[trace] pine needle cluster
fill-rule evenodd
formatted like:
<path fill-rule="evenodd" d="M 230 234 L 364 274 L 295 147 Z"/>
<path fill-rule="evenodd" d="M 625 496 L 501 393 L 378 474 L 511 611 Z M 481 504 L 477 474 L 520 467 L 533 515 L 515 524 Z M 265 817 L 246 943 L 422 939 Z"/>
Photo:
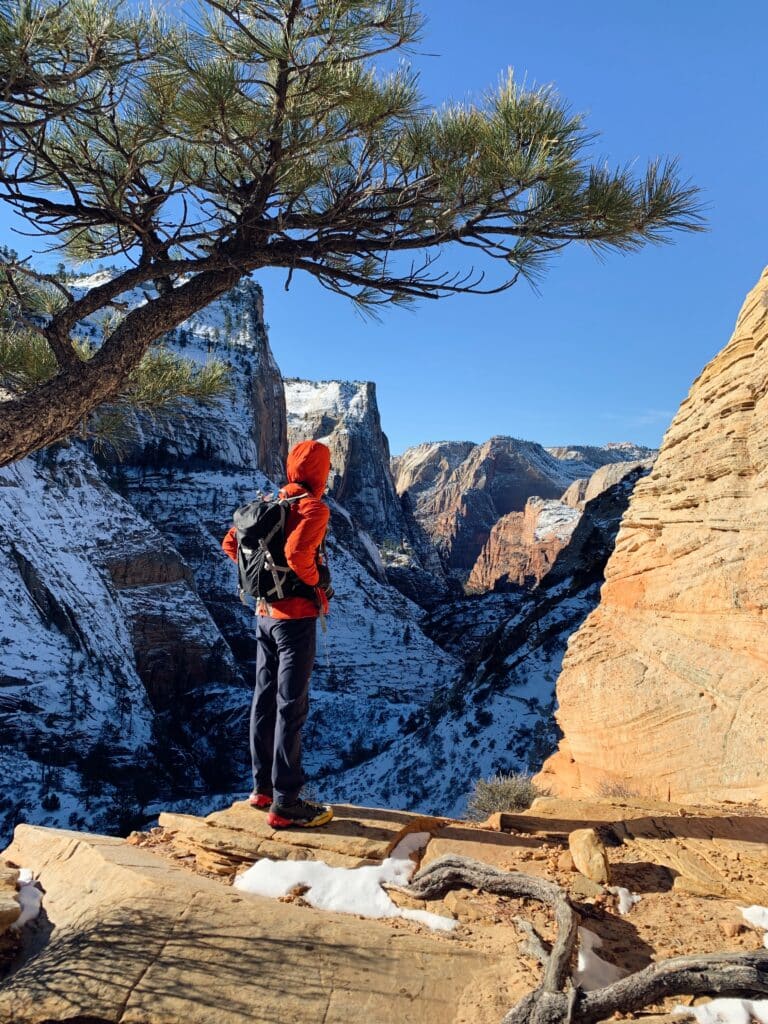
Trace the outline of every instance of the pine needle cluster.
<path fill-rule="evenodd" d="M 509 70 L 482 98 L 432 109 L 425 103 L 417 73 L 407 61 L 423 24 L 415 0 L 200 0 L 180 3 L 174 23 L 111 0 L 24 0 L 0 0 L 0 197 L 70 261 L 118 260 L 124 271 L 83 297 L 70 297 L 52 284 L 54 311 L 43 329 L 59 369 L 39 394 L 52 418 L 41 417 L 36 440 L 20 429 L 32 406 L 6 407 L 6 428 L 0 427 L 0 463 L 51 439 L 57 425 L 76 423 L 82 415 L 63 380 L 84 370 L 70 340 L 75 326 L 137 286 L 153 284 L 157 298 L 128 313 L 91 362 L 91 386 L 80 389 L 79 405 L 101 402 L 120 389 L 153 341 L 246 276 L 269 266 L 312 277 L 369 313 L 382 304 L 504 290 L 522 277 L 537 283 L 557 252 L 579 242 L 598 252 L 627 252 L 703 226 L 697 189 L 680 176 L 675 160 L 655 159 L 641 172 L 593 160 L 596 136 L 552 88 L 526 89 Z M 467 257 L 463 271 L 445 267 L 441 257 L 449 246 Z"/>

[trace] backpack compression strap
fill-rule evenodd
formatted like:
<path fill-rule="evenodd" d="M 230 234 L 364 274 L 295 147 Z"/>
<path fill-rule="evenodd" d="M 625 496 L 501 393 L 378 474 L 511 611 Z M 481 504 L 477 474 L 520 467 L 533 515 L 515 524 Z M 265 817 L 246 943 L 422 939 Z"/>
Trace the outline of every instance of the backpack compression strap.
<path fill-rule="evenodd" d="M 266 536 L 259 539 L 259 545 L 264 557 L 264 568 L 272 574 L 274 587 L 265 594 L 267 599 L 272 598 L 275 594 L 278 600 L 285 598 L 283 586 L 291 570 L 288 566 L 279 566 L 274 560 L 268 547 L 270 542 L 278 532 L 284 531 L 286 517 L 288 508 L 295 502 L 307 496 L 305 493 L 288 498 L 280 499 L 280 520 Z"/>

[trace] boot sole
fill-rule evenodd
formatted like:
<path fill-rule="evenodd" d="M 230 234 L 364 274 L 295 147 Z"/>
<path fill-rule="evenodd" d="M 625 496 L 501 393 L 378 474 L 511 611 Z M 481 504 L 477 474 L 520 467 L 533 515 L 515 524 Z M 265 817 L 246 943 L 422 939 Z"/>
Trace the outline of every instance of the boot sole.
<path fill-rule="evenodd" d="M 310 820 L 302 820 L 285 818 L 276 814 L 270 813 L 267 818 L 267 824 L 276 829 L 283 829 L 293 827 L 310 828 L 319 827 L 328 823 L 333 819 L 333 809 L 329 809 Z"/>

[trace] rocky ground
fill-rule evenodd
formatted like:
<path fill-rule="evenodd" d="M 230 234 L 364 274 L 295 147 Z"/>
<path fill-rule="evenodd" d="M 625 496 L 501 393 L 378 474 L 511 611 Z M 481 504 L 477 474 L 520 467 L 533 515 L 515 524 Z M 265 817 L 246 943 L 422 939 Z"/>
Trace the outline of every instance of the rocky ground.
<path fill-rule="evenodd" d="M 126 841 L 20 825 L 4 863 L 33 868 L 45 891 L 43 915 L 25 930 L 23 946 L 0 993 L 0 1016 L 17 1024 L 80 1018 L 111 1024 L 209 1021 L 237 1024 L 246 1020 L 336 1024 L 417 1022 L 479 1024 L 495 1022 L 539 981 L 542 966 L 529 947 L 531 925 L 545 944 L 556 937 L 548 909 L 536 903 L 465 888 L 425 902 L 393 888 L 389 896 L 403 909 L 429 911 L 456 922 L 452 931 L 435 931 L 421 923 L 397 917 L 374 920 L 314 907 L 308 885 L 297 886 L 278 899 L 252 895 L 231 885 L 258 858 L 347 868 L 339 884 L 352 886 L 356 872 L 378 866 L 410 833 L 426 833 L 416 858 L 423 868 L 444 856 L 459 855 L 507 871 L 518 871 L 562 885 L 579 915 L 581 927 L 599 937 L 599 956 L 627 974 L 668 957 L 709 952 L 763 950 L 764 932 L 746 925 L 738 908 L 768 902 L 768 815 L 763 807 L 733 804 L 699 808 L 613 797 L 589 803 L 541 797 L 528 812 L 495 815 L 482 825 L 392 811 L 338 807 L 334 821 L 323 830 L 273 833 L 262 814 L 241 803 L 203 818 L 168 813 L 150 833 L 133 833 Z M 583 847 L 585 834 L 606 860 L 609 875 L 600 882 L 584 874 Z M 675 1005 L 693 1003 L 683 995 L 626 1017 L 662 1021 Z M 627 913 L 620 914 L 616 885 L 640 897 Z M 285 944 L 290 944 L 292 971 L 285 975 Z"/>

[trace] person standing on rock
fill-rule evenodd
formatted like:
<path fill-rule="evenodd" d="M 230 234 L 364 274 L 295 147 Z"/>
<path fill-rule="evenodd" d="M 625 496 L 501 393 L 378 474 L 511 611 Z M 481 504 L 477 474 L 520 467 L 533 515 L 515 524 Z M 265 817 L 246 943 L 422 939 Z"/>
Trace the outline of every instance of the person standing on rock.
<path fill-rule="evenodd" d="M 334 817 L 331 807 L 302 799 L 299 795 L 304 782 L 301 753 L 301 732 L 308 714 L 308 690 L 316 653 L 316 622 L 320 613 L 325 614 L 333 590 L 322 550 L 330 513 L 322 499 L 330 468 L 330 452 L 327 446 L 312 440 L 294 445 L 287 458 L 287 484 L 279 491 L 279 499 L 287 500 L 284 533 L 284 562 L 286 574 L 280 581 L 279 598 L 269 601 L 262 597 L 257 600 L 256 682 L 250 717 L 250 742 L 254 787 L 248 803 L 253 807 L 269 811 L 267 821 L 272 828 L 323 826 Z M 233 560 L 238 561 L 238 529 L 234 525 L 225 536 L 221 547 Z"/>

